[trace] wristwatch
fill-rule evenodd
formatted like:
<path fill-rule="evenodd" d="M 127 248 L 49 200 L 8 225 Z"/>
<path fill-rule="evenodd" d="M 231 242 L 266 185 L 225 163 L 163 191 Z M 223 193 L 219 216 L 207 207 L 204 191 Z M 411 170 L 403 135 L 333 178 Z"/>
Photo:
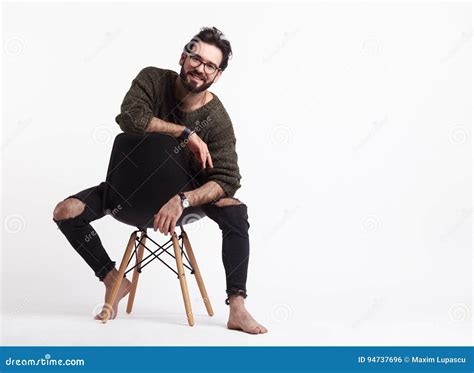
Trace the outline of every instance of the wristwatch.
<path fill-rule="evenodd" d="M 183 192 L 179 192 L 181 193 L 178 193 L 181 199 L 181 202 L 182 206 L 184 209 L 190 206 L 190 203 L 188 199 Z"/>
<path fill-rule="evenodd" d="M 191 134 L 195 132 L 196 131 L 189 129 L 191 128 L 186 127 L 185 128 L 181 134 L 180 134 L 178 138 L 182 141 L 188 140 L 188 139 L 191 135 Z"/>

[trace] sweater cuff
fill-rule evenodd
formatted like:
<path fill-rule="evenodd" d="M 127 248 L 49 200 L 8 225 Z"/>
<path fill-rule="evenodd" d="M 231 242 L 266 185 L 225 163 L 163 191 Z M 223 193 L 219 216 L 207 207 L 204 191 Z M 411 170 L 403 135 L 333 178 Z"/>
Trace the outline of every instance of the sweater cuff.
<path fill-rule="evenodd" d="M 220 185 L 224 191 L 225 194 L 224 194 L 223 198 L 232 197 L 233 197 L 235 193 L 240 186 L 240 185 L 237 187 L 230 184 L 221 180 L 222 179 L 216 179 L 211 177 L 206 181 L 213 181 Z"/>
<path fill-rule="evenodd" d="M 140 123 L 140 127 L 141 131 L 146 132 L 146 130 L 151 121 L 154 116 L 152 113 L 151 113 L 144 115 L 142 118 L 142 122 Z"/>
<path fill-rule="evenodd" d="M 119 125 L 123 132 L 128 132 L 140 134 L 144 134 L 147 127 L 153 117 L 153 113 L 148 113 L 141 116 L 138 120 L 134 120 L 133 116 L 129 112 L 125 111 L 116 117 L 116 121 Z"/>

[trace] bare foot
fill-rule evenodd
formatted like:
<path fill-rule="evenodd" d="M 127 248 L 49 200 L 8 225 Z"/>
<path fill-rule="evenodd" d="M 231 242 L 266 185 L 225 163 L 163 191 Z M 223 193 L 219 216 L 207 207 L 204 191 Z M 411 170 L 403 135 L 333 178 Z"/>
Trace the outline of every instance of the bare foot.
<path fill-rule="evenodd" d="M 118 305 L 121 299 L 125 297 L 129 293 L 131 289 L 131 282 L 127 278 L 123 278 L 116 298 L 112 307 L 106 303 L 109 296 L 112 291 L 113 286 L 118 276 L 118 272 L 115 268 L 109 272 L 104 279 L 104 285 L 106 286 L 105 299 L 105 303 L 100 313 L 95 316 L 94 319 L 104 321 L 107 316 L 109 315 L 108 319 L 115 319 L 116 315 L 117 315 Z"/>
<path fill-rule="evenodd" d="M 227 326 L 229 329 L 238 330 L 251 334 L 263 334 L 268 332 L 267 328 L 266 328 L 255 320 L 245 308 L 244 303 L 244 298 L 241 296 L 233 296 L 229 298 L 230 308 L 229 321 L 228 319 Z"/>

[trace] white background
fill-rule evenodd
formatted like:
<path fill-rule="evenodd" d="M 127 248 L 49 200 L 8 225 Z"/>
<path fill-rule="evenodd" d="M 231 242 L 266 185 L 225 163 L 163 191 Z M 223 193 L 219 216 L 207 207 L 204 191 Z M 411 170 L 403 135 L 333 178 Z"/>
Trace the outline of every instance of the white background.
<path fill-rule="evenodd" d="M 2 343 L 9 345 L 201 345 L 471 345 L 472 284 L 471 119 L 471 49 L 473 33 L 470 4 L 282 3 L 239 4 L 199 3 L 73 3 L 6 3 L 3 8 L 2 225 Z M 248 205 L 251 243 L 247 307 L 271 332 L 257 336 L 226 330 L 225 275 L 221 260 L 221 234 L 216 224 L 207 217 L 188 229 L 216 314 L 208 318 L 192 276 L 187 276 L 197 326 L 188 328 L 176 275 L 155 261 L 140 278 L 133 314 L 126 315 L 123 301 L 117 319 L 103 326 L 91 318 L 103 300 L 103 286 L 52 222 L 52 209 L 63 198 L 103 181 L 113 140 L 120 130 L 114 119 L 132 80 L 142 68 L 150 65 L 177 70 L 181 49 L 203 25 L 221 28 L 231 43 L 235 54 L 220 81 L 209 89 L 220 96 L 234 123 L 243 186 L 235 195 Z M 93 223 L 112 259 L 120 262 L 131 228 L 107 217 Z"/>

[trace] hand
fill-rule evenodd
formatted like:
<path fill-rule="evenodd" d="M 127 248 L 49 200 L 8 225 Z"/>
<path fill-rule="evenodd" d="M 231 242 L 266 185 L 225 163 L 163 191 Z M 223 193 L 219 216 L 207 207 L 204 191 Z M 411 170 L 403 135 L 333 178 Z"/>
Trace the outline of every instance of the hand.
<path fill-rule="evenodd" d="M 154 215 L 154 219 L 153 228 L 155 232 L 159 229 L 161 233 L 168 234 L 168 231 L 171 235 L 175 233 L 174 232 L 176 223 L 183 211 L 183 209 L 179 195 L 175 195 L 164 205 L 162 207 L 157 214 Z"/>
<path fill-rule="evenodd" d="M 213 169 L 213 165 L 210 153 L 206 144 L 196 133 L 193 133 L 189 136 L 187 145 L 196 158 L 201 164 L 202 168 L 205 169 L 206 167 L 206 162 Z"/>

